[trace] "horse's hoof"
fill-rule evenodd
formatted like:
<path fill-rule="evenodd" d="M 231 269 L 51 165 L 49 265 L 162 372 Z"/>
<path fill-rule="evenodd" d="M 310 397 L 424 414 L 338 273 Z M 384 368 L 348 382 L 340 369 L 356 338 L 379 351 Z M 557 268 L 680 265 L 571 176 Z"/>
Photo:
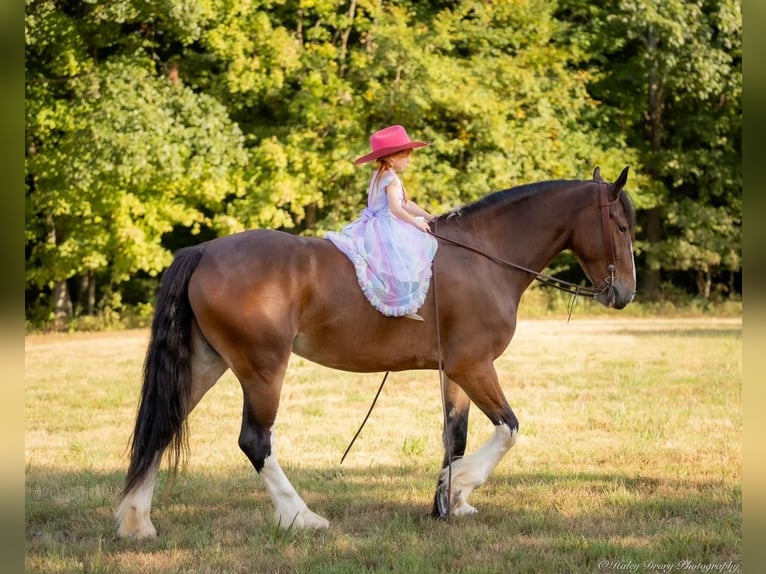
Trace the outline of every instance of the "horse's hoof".
<path fill-rule="evenodd" d="M 477 513 L 478 511 L 476 508 L 466 502 L 459 506 L 456 506 L 452 511 L 453 516 L 464 516 Z"/>
<path fill-rule="evenodd" d="M 302 528 L 328 528 L 330 524 L 328 520 L 321 516 L 307 509 L 302 513 Z"/>
<path fill-rule="evenodd" d="M 450 514 L 450 500 L 449 491 L 445 483 L 440 483 L 437 487 L 434 504 L 434 517 L 442 519 L 447 519 Z"/>
<path fill-rule="evenodd" d="M 158 537 L 155 527 L 150 522 L 148 526 L 134 527 L 132 529 L 128 529 L 121 525 L 118 528 L 117 533 L 117 537 L 120 538 L 136 540 L 148 540 L 157 539 Z"/>
<path fill-rule="evenodd" d="M 305 508 L 290 518 L 275 511 L 275 520 L 280 528 L 284 530 L 297 529 L 326 528 L 329 527 L 329 521 L 323 517 L 313 512 L 309 509 Z"/>
<path fill-rule="evenodd" d="M 157 539 L 157 532 L 149 517 L 149 513 L 148 509 L 139 512 L 136 506 L 127 502 L 123 501 L 117 510 L 115 514 L 117 537 L 121 538 L 138 540 Z"/>

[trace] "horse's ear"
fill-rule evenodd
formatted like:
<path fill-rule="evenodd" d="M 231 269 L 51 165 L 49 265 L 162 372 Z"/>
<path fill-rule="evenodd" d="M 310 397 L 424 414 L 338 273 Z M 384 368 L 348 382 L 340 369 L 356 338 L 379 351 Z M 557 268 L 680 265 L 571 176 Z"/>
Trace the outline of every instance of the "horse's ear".
<path fill-rule="evenodd" d="M 594 169 L 593 176 L 593 180 L 600 183 L 604 183 L 604 180 L 601 174 L 599 165 Z"/>
<path fill-rule="evenodd" d="M 610 190 L 609 196 L 612 201 L 616 200 L 616 199 L 626 184 L 629 170 L 629 166 L 626 166 L 622 171 L 620 175 L 616 181 L 615 181 Z"/>

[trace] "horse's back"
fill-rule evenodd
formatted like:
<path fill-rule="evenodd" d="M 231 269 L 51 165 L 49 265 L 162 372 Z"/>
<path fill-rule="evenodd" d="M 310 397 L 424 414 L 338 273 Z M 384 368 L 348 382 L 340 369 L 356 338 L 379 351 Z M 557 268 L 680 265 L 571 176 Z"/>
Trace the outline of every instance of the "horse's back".
<path fill-rule="evenodd" d="M 280 325 L 278 331 L 289 337 L 289 328 L 296 324 L 303 304 L 310 302 L 312 287 L 321 279 L 317 276 L 336 258 L 329 241 L 316 238 L 305 238 L 274 230 L 252 230 L 212 240 L 203 246 L 204 252 L 198 266 L 189 282 L 188 294 L 196 318 L 205 335 L 214 337 L 213 331 L 227 331 L 242 336 L 247 332 L 254 332 L 254 323 L 258 324 L 257 332 L 264 332 L 263 324 L 270 322 Z"/>

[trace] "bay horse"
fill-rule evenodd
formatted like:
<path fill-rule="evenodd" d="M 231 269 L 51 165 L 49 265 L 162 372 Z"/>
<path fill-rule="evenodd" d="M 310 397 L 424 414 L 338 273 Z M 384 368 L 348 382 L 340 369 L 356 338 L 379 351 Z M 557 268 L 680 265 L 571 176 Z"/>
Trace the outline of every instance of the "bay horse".
<path fill-rule="evenodd" d="M 376 372 L 420 369 L 443 370 L 444 457 L 431 512 L 436 517 L 460 516 L 477 511 L 467 500 L 472 491 L 483 484 L 516 440 L 520 425 L 502 391 L 493 363 L 508 346 L 514 334 L 520 296 L 552 258 L 564 250 L 571 250 L 594 287 L 590 292 L 600 304 L 620 310 L 635 297 L 636 278 L 632 245 L 635 226 L 634 211 L 625 190 L 627 166 L 614 183 L 606 183 L 596 167 L 592 180 L 562 180 L 533 183 L 493 193 L 433 220 L 432 229 L 439 242 L 427 299 L 420 311 L 424 322 L 384 316 L 368 303 L 358 285 L 351 262 L 328 239 L 298 236 L 275 230 L 252 230 L 214 239 L 179 251 L 161 280 L 143 372 L 143 381 L 130 448 L 130 461 L 122 496 L 115 514 L 118 537 L 157 537 L 149 514 L 162 456 L 168 454 L 173 472 L 186 450 L 186 418 L 210 388 L 230 368 L 242 386 L 244 401 L 239 446 L 261 477 L 275 509 L 274 519 L 281 528 L 327 527 L 328 521 L 308 508 L 279 465 L 271 440 L 283 381 L 291 353 L 331 368 L 356 372 Z M 490 439 L 473 453 L 465 456 L 469 407 L 473 402 L 496 428 Z"/>

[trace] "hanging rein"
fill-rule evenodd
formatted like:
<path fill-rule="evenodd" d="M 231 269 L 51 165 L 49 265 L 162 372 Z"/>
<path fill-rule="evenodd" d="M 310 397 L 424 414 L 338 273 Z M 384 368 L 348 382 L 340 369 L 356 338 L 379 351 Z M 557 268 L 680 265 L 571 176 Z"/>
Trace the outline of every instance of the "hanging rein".
<path fill-rule="evenodd" d="M 574 303 L 578 296 L 588 296 L 592 298 L 612 288 L 615 279 L 616 267 L 616 258 L 611 234 L 609 232 L 609 208 L 620 199 L 609 202 L 606 183 L 599 182 L 601 221 L 608 274 L 602 282 L 596 287 L 583 286 L 541 273 L 488 253 L 464 243 L 444 236 L 438 233 L 436 219 L 431 235 L 442 241 L 478 254 L 502 266 L 510 267 L 533 275 L 534 279 L 546 285 L 572 294 L 573 298 L 568 310 L 570 319 Z M 436 273 L 432 278 L 434 297 L 438 359 L 438 368 L 445 430 L 448 423 L 448 415 L 446 411 L 445 390 L 437 292 Z M 368 420 L 390 372 L 386 372 L 364 419 L 345 451 L 340 461 L 342 463 Z M 451 513 L 451 484 L 452 478 L 451 465 L 452 461 L 449 434 L 445 433 L 445 448 L 448 460 L 447 516 L 448 521 Z"/>

